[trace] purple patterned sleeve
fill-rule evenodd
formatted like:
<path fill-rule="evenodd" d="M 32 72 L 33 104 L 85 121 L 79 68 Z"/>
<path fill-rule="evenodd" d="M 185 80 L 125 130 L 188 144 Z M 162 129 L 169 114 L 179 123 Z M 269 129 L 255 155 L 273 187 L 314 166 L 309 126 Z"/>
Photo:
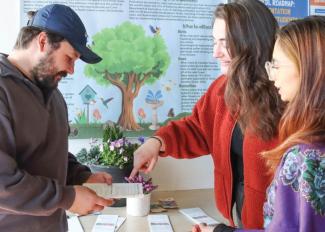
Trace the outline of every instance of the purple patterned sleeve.
<path fill-rule="evenodd" d="M 325 146 L 318 144 L 316 145 L 297 145 L 289 149 L 284 156 L 276 174 L 276 176 L 268 190 L 267 201 L 264 206 L 265 230 L 248 230 L 238 229 L 237 232 L 246 231 L 282 231 L 291 232 L 296 231 L 313 232 L 324 231 L 325 225 Z"/>

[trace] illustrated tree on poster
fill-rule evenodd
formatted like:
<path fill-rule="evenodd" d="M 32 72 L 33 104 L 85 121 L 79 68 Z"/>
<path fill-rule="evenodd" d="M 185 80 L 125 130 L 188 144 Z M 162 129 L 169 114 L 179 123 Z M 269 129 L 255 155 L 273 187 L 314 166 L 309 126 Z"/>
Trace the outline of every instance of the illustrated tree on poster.
<path fill-rule="evenodd" d="M 91 65 L 86 65 L 85 70 L 85 75 L 95 79 L 98 84 L 103 86 L 114 85 L 122 92 L 122 110 L 117 123 L 126 130 L 138 130 L 143 129 L 137 123 L 133 114 L 133 101 L 137 97 L 142 86 L 146 84 L 152 84 L 158 80 L 166 71 L 170 63 L 170 58 L 164 41 L 161 35 L 157 34 L 146 36 L 145 31 L 141 26 L 133 24 L 128 21 L 114 28 L 106 28 L 99 32 L 93 36 L 93 42 L 91 49 L 101 56 L 103 59 L 100 63 Z"/>

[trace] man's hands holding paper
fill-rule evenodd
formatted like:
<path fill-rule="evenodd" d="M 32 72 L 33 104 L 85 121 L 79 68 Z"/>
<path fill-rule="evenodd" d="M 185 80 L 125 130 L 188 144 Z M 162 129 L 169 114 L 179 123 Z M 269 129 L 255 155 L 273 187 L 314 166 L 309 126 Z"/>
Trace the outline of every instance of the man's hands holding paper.
<path fill-rule="evenodd" d="M 96 192 L 84 186 L 74 186 L 75 192 L 76 193 L 74 201 L 72 205 L 68 210 L 73 213 L 75 213 L 79 215 L 84 215 L 95 212 L 100 211 L 104 209 L 104 207 L 112 205 L 115 201 L 112 199 L 106 199 L 101 197 L 96 194 Z"/>
<path fill-rule="evenodd" d="M 106 199 L 97 195 L 96 192 L 84 186 L 76 186 L 78 185 L 74 186 L 75 193 L 75 197 L 74 201 L 72 205 L 68 210 L 73 213 L 75 213 L 79 215 L 84 215 L 95 212 L 100 211 L 104 209 L 104 207 L 112 205 L 114 203 L 114 199 Z M 112 176 L 107 173 L 103 172 L 98 172 L 100 173 L 94 173 L 87 179 L 86 183 L 105 183 L 109 185 L 113 184 L 112 183 Z"/>

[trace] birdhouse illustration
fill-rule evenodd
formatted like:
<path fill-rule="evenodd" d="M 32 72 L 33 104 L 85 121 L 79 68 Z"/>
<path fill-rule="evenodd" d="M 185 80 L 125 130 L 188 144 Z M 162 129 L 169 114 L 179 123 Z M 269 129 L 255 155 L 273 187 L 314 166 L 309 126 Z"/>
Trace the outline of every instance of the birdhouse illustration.
<path fill-rule="evenodd" d="M 92 88 L 88 85 L 87 84 L 79 94 L 81 97 L 83 102 L 87 107 L 87 124 L 89 124 L 89 105 L 92 105 L 96 103 L 95 98 L 97 94 L 94 90 L 93 88 Z"/>

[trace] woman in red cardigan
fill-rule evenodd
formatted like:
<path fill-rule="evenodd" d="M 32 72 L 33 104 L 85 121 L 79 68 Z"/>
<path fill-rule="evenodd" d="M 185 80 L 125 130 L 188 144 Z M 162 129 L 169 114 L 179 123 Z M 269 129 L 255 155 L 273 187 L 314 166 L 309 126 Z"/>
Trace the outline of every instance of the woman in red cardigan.
<path fill-rule="evenodd" d="M 131 177 L 139 171 L 150 172 L 153 168 L 159 156 L 171 156 L 177 158 L 194 158 L 205 155 L 211 154 L 214 163 L 215 191 L 215 199 L 217 207 L 224 217 L 228 219 L 230 225 L 234 226 L 232 211 L 235 202 L 238 217 L 241 221 L 239 227 L 261 229 L 263 225 L 263 214 L 262 209 L 265 198 L 266 189 L 272 178 L 268 172 L 264 161 L 259 154 L 262 151 L 272 149 L 277 143 L 277 126 L 282 113 L 282 102 L 274 86 L 268 77 L 264 67 L 265 62 L 271 59 L 277 25 L 275 18 L 266 6 L 258 0 L 237 0 L 227 4 L 219 4 L 214 12 L 215 18 L 213 29 L 213 36 L 214 40 L 213 55 L 220 63 L 222 76 L 215 80 L 194 107 L 191 115 L 178 121 L 173 121 L 158 130 L 154 137 L 148 139 L 134 154 L 134 167 Z"/>

